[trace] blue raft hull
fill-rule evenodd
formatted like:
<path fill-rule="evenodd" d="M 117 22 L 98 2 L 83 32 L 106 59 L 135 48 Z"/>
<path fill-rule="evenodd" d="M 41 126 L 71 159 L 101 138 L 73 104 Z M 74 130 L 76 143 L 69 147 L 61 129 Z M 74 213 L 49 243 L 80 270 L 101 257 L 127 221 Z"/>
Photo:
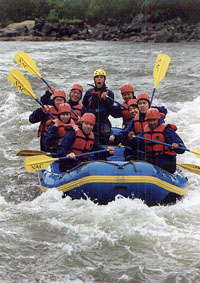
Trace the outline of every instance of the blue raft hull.
<path fill-rule="evenodd" d="M 43 189 L 57 188 L 73 199 L 90 199 L 95 202 L 101 204 L 106 204 L 114 200 L 118 195 L 128 198 L 136 198 L 140 199 L 150 206 L 161 204 L 171 204 L 182 198 L 187 192 L 188 179 L 181 174 L 182 173 L 171 174 L 147 162 L 141 161 L 127 161 L 121 160 L 123 155 L 123 149 L 116 147 L 116 154 L 107 161 L 93 161 L 84 163 L 66 173 L 59 172 L 57 161 L 53 164 L 50 169 L 46 171 L 40 171 L 39 176 L 40 182 Z"/>

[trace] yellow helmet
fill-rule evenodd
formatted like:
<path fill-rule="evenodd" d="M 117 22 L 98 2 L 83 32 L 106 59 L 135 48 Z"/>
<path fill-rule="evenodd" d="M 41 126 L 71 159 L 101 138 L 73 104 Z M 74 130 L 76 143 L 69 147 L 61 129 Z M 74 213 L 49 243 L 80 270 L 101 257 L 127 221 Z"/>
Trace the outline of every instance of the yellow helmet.
<path fill-rule="evenodd" d="M 96 72 L 95 70 L 93 75 L 95 79 L 96 76 L 101 76 L 99 75 L 104 76 L 106 77 L 106 72 L 102 69 L 97 69 Z"/>

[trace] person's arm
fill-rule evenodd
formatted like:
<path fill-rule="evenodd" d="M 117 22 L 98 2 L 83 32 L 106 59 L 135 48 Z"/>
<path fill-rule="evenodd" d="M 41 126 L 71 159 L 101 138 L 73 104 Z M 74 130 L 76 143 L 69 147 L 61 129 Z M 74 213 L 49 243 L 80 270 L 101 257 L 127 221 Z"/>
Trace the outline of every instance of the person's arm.
<path fill-rule="evenodd" d="M 72 130 L 68 133 L 60 140 L 57 151 L 57 156 L 59 157 L 64 156 L 68 153 L 69 153 L 70 150 L 75 139 L 75 132 L 76 131 Z"/>
<path fill-rule="evenodd" d="M 102 99 L 101 97 L 101 101 L 104 106 L 105 107 L 109 108 L 110 110 L 114 103 L 114 94 L 110 89 L 109 91 L 108 89 L 104 92 L 107 93 L 107 97 L 105 96 L 104 98 L 103 93 L 101 95 Z"/>
<path fill-rule="evenodd" d="M 51 96 L 52 94 L 48 89 L 43 96 L 41 96 L 40 100 L 43 105 L 52 105 L 52 101 Z"/>
<path fill-rule="evenodd" d="M 185 147 L 185 145 L 183 141 L 182 140 L 171 127 L 166 127 L 165 131 L 165 135 L 166 143 L 171 144 L 176 143 L 174 144 L 178 144 L 179 147 Z M 185 151 L 186 150 L 173 148 L 174 152 L 175 150 L 177 154 L 181 154 L 185 152 Z"/>
<path fill-rule="evenodd" d="M 110 110 L 110 115 L 114 118 L 118 118 L 122 117 L 122 108 L 118 105 L 113 105 Z"/>
<path fill-rule="evenodd" d="M 90 89 L 88 90 L 87 90 L 83 98 L 82 103 L 86 110 L 87 110 L 89 102 L 89 99 L 91 95 L 90 92 L 91 89 Z"/>
<path fill-rule="evenodd" d="M 158 109 L 158 111 L 166 116 L 168 112 L 167 108 L 164 106 L 152 106 L 152 108 L 154 108 Z"/>
<path fill-rule="evenodd" d="M 46 152 L 51 152 L 52 149 L 51 148 L 56 140 L 58 139 L 57 131 L 57 127 L 53 125 L 54 126 L 49 126 L 48 130 L 47 131 L 44 135 L 43 139 L 44 143 L 43 141 L 44 147 Z"/>
<path fill-rule="evenodd" d="M 42 109 L 43 108 L 39 108 L 37 109 L 30 114 L 29 118 L 29 122 L 32 123 L 36 123 L 48 120 L 49 116 L 49 114 L 44 112 Z"/>
<path fill-rule="evenodd" d="M 111 155 L 108 150 L 107 152 L 96 154 L 94 156 L 93 155 L 91 159 L 96 160 L 103 160 L 107 158 L 105 157 L 109 157 Z M 93 151 L 102 150 L 106 149 L 105 146 L 100 145 L 97 139 L 95 138 L 94 144 L 92 150 Z"/>
<path fill-rule="evenodd" d="M 117 144 L 122 143 L 124 145 L 128 145 L 133 142 L 132 141 L 131 133 L 134 133 L 134 120 L 132 119 L 129 123 L 127 127 L 119 132 L 115 137 L 115 140 Z"/>

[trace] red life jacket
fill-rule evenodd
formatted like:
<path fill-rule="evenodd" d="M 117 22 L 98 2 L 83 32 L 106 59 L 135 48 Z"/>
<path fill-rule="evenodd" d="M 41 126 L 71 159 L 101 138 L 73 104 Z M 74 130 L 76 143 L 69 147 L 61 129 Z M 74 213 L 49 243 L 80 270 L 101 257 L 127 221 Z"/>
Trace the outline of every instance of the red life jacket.
<path fill-rule="evenodd" d="M 165 154 L 168 155 L 176 155 L 176 152 L 171 149 L 170 148 L 170 147 L 162 145 L 163 144 L 158 144 L 147 141 L 143 141 L 145 142 L 145 151 L 148 157 L 149 156 L 156 156 Z M 148 127 L 150 126 L 146 125 L 144 128 L 143 137 L 146 138 L 157 141 L 161 142 L 166 143 L 165 137 L 164 135 L 164 131 L 166 127 L 167 126 L 171 126 L 167 124 L 161 124 L 153 130 Z"/>
<path fill-rule="evenodd" d="M 121 111 L 123 120 L 123 126 L 127 126 L 131 119 L 131 116 L 129 111 L 128 108 L 128 104 L 124 102 L 122 105 L 126 107 L 127 109 L 124 109 L 124 107 Z"/>
<path fill-rule="evenodd" d="M 75 131 L 75 134 L 76 136 L 71 148 L 70 152 L 75 152 L 73 153 L 78 154 L 86 152 L 90 152 L 92 150 L 94 143 L 94 134 L 91 132 L 88 136 L 84 134 L 84 133 L 81 128 L 77 128 L 79 129 Z"/>
<path fill-rule="evenodd" d="M 55 125 L 57 128 L 57 136 L 52 145 L 50 148 L 52 150 L 53 150 L 57 149 L 58 145 L 59 142 L 61 138 L 65 135 L 72 129 L 75 124 L 73 120 L 71 119 L 67 124 L 62 122 L 61 120 L 57 119 L 55 120 L 50 120 L 52 121 L 48 120 L 47 123 L 48 121 L 48 126 L 53 125 Z"/>
<path fill-rule="evenodd" d="M 143 132 L 144 128 L 148 123 L 147 120 L 141 121 L 139 119 L 139 114 L 135 114 L 137 115 L 134 117 L 134 130 L 136 134 L 140 134 L 138 133 Z"/>
<path fill-rule="evenodd" d="M 58 119 L 56 120 L 55 121 L 55 126 L 57 127 L 57 131 L 58 137 L 59 139 L 63 137 L 65 135 L 72 129 L 75 124 L 73 120 L 71 118 L 70 120 L 67 124 Z"/>
<path fill-rule="evenodd" d="M 71 111 L 71 117 L 75 122 L 76 124 L 77 122 L 81 116 L 82 112 L 83 105 L 79 103 L 79 104 L 76 105 L 70 108 L 74 111 Z M 79 116 L 77 116 L 72 112 L 74 112 Z"/>
<path fill-rule="evenodd" d="M 53 120 L 53 119 L 50 115 L 49 118 L 47 121 L 42 121 L 39 126 L 38 131 L 38 137 L 42 136 L 47 130 L 49 125 Z M 53 106 L 49 106 L 49 111 L 47 112 L 51 113 L 56 119 L 58 117 L 58 113 L 57 109 Z"/>

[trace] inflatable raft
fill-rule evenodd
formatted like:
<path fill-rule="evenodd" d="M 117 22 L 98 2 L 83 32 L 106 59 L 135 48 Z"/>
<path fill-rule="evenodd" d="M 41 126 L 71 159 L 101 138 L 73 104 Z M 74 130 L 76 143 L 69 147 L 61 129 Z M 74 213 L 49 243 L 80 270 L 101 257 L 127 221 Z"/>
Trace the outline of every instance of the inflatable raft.
<path fill-rule="evenodd" d="M 183 176 L 181 172 L 176 172 L 175 174 L 171 174 L 164 170 L 147 162 L 141 161 L 125 161 L 123 157 L 123 148 L 116 147 L 114 156 L 107 158 L 110 160 L 104 161 L 91 161 L 83 163 L 67 172 L 63 173 L 59 171 L 59 165 L 56 161 L 46 170 L 39 171 L 39 177 L 42 189 L 44 190 L 56 187 L 59 190 L 63 191 L 65 196 L 67 195 L 74 199 L 89 199 L 99 204 L 106 204 L 115 200 L 115 198 L 119 196 L 132 199 L 136 198 L 140 199 L 150 206 L 161 204 L 171 204 L 182 198 L 186 194 L 188 190 L 187 188 L 188 182 L 187 178 Z"/>

